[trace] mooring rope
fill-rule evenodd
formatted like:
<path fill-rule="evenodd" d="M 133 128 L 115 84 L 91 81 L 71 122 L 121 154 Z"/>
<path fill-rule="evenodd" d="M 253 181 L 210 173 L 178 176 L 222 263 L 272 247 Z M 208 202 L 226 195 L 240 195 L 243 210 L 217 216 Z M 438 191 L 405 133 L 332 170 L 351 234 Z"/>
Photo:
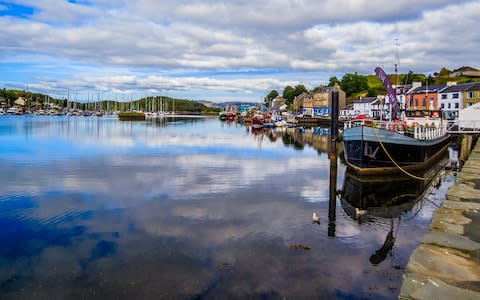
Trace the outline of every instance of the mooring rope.
<path fill-rule="evenodd" d="M 372 127 L 377 139 L 381 146 L 383 150 L 386 154 L 387 156 L 396 167 L 405 174 L 415 179 L 424 181 L 426 180 L 430 180 L 431 178 L 424 177 L 420 177 L 412 174 L 405 170 L 394 160 L 386 149 L 379 137 L 378 134 L 377 129 L 374 127 Z"/>

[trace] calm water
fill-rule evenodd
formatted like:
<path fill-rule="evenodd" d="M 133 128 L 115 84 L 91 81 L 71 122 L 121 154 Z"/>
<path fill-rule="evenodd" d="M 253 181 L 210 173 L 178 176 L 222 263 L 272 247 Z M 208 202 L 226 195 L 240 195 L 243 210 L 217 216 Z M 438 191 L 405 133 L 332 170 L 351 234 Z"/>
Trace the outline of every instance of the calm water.
<path fill-rule="evenodd" d="M 328 160 L 328 131 L 319 128 L 312 130 L 290 129 L 284 132 L 263 131 L 253 132 L 240 125 L 220 122 L 217 118 L 172 119 L 164 122 L 121 122 L 112 118 L 78 117 L 31 117 L 1 116 L 0 125 L 0 299 L 7 299 L 275 299 L 279 298 L 308 299 L 320 298 L 339 299 L 394 299 L 398 296 L 403 270 L 411 253 L 427 230 L 433 212 L 455 177 L 443 171 L 430 187 L 426 196 L 417 201 L 424 188 L 421 183 L 398 178 L 392 183 L 380 179 L 365 183 L 348 173 L 339 156 L 336 178 L 330 170 L 337 162 Z M 321 216 L 320 224 L 312 224 L 312 212 Z"/>

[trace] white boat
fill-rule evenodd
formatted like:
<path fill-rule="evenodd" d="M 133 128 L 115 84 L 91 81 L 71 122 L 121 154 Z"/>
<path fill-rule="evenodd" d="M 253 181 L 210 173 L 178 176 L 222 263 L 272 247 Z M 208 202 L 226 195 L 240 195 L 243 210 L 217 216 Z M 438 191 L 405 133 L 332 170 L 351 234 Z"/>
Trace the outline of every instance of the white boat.
<path fill-rule="evenodd" d="M 288 125 L 287 121 L 285 120 L 279 120 L 274 122 L 275 127 L 287 127 Z"/>
<path fill-rule="evenodd" d="M 10 107 L 6 112 L 6 114 L 13 115 L 22 115 L 23 113 L 22 109 L 21 108 L 17 106 L 12 106 L 14 107 Z"/>

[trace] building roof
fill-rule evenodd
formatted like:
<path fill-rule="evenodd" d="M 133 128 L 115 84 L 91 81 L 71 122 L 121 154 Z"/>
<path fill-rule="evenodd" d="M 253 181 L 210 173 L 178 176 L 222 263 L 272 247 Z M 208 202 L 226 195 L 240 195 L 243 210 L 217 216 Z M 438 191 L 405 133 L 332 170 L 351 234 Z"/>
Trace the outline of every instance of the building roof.
<path fill-rule="evenodd" d="M 443 93 L 452 93 L 461 92 L 466 90 L 476 83 L 466 83 L 464 84 L 459 84 L 448 87 L 440 92 Z"/>
<path fill-rule="evenodd" d="M 472 71 L 479 72 L 479 70 L 469 66 L 463 66 L 457 69 L 452 71 L 452 73 L 461 72 Z"/>
<path fill-rule="evenodd" d="M 478 83 L 473 83 L 470 85 L 471 86 L 467 88 L 466 91 L 476 91 L 480 90 L 480 82 L 476 82 Z"/>
<path fill-rule="evenodd" d="M 358 104 L 361 103 L 371 103 L 377 100 L 377 97 L 363 97 L 359 99 L 355 99 L 354 102 L 354 103 Z"/>
<path fill-rule="evenodd" d="M 408 92 L 407 94 L 417 94 L 429 92 L 438 92 L 443 91 L 441 90 L 447 87 L 447 85 L 446 84 L 443 84 L 439 85 L 430 85 L 426 86 L 418 87 Z"/>
<path fill-rule="evenodd" d="M 344 107 L 340 109 L 342 110 L 352 110 L 353 108 L 353 104 L 349 104 Z"/>

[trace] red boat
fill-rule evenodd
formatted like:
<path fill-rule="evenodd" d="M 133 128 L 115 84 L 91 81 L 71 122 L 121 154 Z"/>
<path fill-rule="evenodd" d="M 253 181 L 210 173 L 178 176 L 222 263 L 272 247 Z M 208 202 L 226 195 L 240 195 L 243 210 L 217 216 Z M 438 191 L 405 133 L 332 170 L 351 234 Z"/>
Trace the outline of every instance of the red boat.
<path fill-rule="evenodd" d="M 236 120 L 235 119 L 235 114 L 233 113 L 228 113 L 227 116 L 227 120 L 232 121 Z"/>
<path fill-rule="evenodd" d="M 263 128 L 264 126 L 264 122 L 263 115 L 256 114 L 252 117 L 251 122 L 251 127 L 254 128 Z"/>

